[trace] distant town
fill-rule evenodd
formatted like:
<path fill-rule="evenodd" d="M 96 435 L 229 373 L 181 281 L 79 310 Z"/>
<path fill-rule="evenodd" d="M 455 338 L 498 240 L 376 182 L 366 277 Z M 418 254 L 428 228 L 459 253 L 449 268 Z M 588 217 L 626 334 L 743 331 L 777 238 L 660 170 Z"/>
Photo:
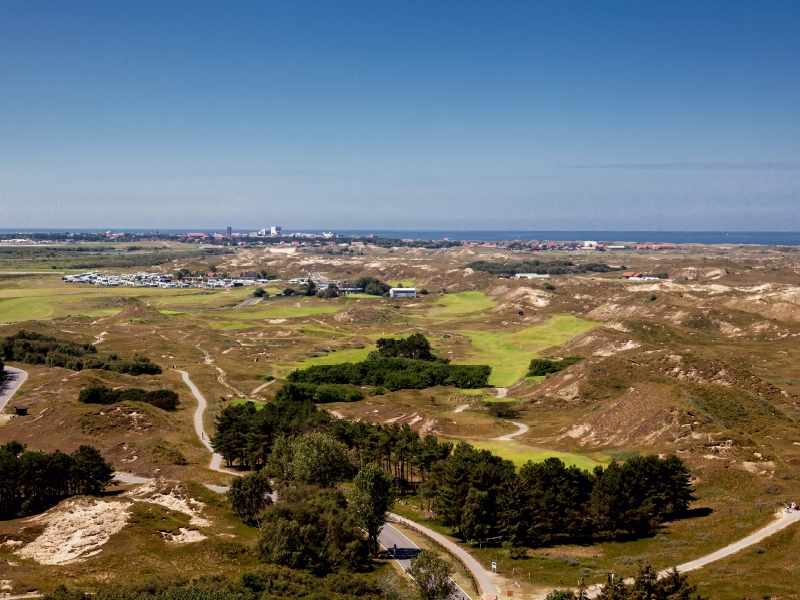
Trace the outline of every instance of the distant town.
<path fill-rule="evenodd" d="M 137 233 L 113 231 L 86 233 L 58 233 L 0 234 L 0 245 L 26 245 L 75 244 L 91 242 L 124 243 L 147 241 L 177 242 L 206 245 L 255 247 L 269 245 L 281 247 L 312 247 L 342 252 L 366 246 L 389 247 L 416 247 L 436 249 L 465 246 L 504 249 L 516 252 L 554 251 L 613 251 L 634 249 L 660 251 L 677 249 L 677 245 L 669 243 L 623 243 L 615 241 L 587 240 L 570 241 L 528 240 L 517 239 L 500 241 L 455 240 L 446 237 L 441 239 L 419 239 L 386 237 L 377 235 L 357 236 L 339 234 L 332 232 L 308 233 L 300 232 L 284 233 L 281 226 L 271 226 L 252 232 L 235 232 L 228 226 L 224 232 L 186 232 L 182 233 L 144 232 Z"/>

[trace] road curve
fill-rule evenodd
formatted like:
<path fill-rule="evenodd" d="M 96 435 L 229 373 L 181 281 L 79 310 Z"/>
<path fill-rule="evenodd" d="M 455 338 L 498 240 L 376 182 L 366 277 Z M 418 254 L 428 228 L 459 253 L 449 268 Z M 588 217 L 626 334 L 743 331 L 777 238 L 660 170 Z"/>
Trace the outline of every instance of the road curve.
<path fill-rule="evenodd" d="M 27 372 L 17 368 L 8 366 L 6 364 L 4 371 L 8 374 L 8 378 L 3 383 L 0 387 L 0 412 L 2 412 L 7 404 L 15 393 L 27 378 Z"/>
<path fill-rule="evenodd" d="M 461 561 L 471 573 L 477 582 L 483 595 L 490 594 L 497 594 L 496 589 L 490 575 L 474 557 L 454 542 L 442 535 L 415 522 L 390 512 L 390 518 L 414 528 L 420 530 L 452 554 L 458 557 Z"/>
<path fill-rule="evenodd" d="M 497 389 L 497 393 L 496 398 L 502 398 L 506 397 L 507 392 L 507 388 L 495 388 Z"/>
<path fill-rule="evenodd" d="M 775 533 L 799 521 L 800 521 L 800 511 L 795 510 L 789 513 L 782 510 L 778 513 L 778 518 L 772 523 L 748 536 L 717 551 L 692 561 L 683 564 L 676 567 L 678 571 L 683 572 L 694 570 L 713 562 L 736 553 L 743 549 L 753 545 Z M 662 577 L 666 575 L 668 571 L 664 571 L 658 575 Z"/>
<path fill-rule="evenodd" d="M 378 535 L 378 543 L 387 550 L 387 551 L 401 567 L 406 572 L 410 566 L 411 560 L 419 554 L 420 548 L 401 532 L 393 526 L 385 524 Z M 456 600 L 471 600 L 471 598 L 457 583 L 458 591 L 455 596 Z"/>

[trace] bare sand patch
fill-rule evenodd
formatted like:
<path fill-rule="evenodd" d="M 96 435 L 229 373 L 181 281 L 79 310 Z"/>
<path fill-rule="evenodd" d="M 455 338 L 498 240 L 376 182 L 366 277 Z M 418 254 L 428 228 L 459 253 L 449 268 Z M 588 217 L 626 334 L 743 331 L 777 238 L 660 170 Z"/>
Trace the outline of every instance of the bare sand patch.
<path fill-rule="evenodd" d="M 180 533 L 176 535 L 165 532 L 161 532 L 166 542 L 174 544 L 183 544 L 199 542 L 208 538 L 197 530 L 191 530 L 184 528 L 179 528 Z"/>
<path fill-rule="evenodd" d="M 99 553 L 103 545 L 115 534 L 122 530 L 128 519 L 131 502 L 108 502 L 85 498 L 78 498 L 64 501 L 52 509 L 28 521 L 47 523 L 44 533 L 16 553 L 20 556 L 47 565 L 62 565 L 76 562 Z"/>
<path fill-rule="evenodd" d="M 167 493 L 161 493 L 165 488 L 165 482 L 151 481 L 131 491 L 126 495 L 135 500 L 156 504 L 187 515 L 191 517 L 190 524 L 197 526 L 210 526 L 210 521 L 200 516 L 206 504 L 187 496 L 178 486 L 172 487 Z"/>

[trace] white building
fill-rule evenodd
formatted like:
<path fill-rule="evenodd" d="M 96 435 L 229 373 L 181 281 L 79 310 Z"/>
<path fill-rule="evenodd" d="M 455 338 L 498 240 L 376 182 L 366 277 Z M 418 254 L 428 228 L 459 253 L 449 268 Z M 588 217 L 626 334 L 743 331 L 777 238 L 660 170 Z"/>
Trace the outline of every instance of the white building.
<path fill-rule="evenodd" d="M 282 228 L 279 226 L 272 226 L 270 229 L 270 235 L 274 237 L 281 236 L 282 236 Z"/>
<path fill-rule="evenodd" d="M 391 288 L 389 293 L 390 297 L 397 298 L 417 298 L 417 293 L 415 288 Z"/>

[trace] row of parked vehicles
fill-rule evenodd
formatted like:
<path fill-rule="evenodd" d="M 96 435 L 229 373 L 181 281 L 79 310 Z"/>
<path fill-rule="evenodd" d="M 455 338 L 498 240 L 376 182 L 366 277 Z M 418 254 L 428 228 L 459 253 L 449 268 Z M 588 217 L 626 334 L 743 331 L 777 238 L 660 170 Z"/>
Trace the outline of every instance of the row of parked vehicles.
<path fill-rule="evenodd" d="M 62 281 L 69 283 L 82 283 L 101 286 L 115 287 L 120 286 L 174 288 L 230 288 L 268 283 L 267 279 L 223 279 L 209 278 L 205 280 L 201 278 L 187 278 L 188 280 L 175 281 L 172 275 L 156 273 L 145 273 L 114 275 L 106 275 L 96 272 L 88 272 L 80 274 L 63 276 Z M 273 279 L 270 283 L 275 283 Z"/>

